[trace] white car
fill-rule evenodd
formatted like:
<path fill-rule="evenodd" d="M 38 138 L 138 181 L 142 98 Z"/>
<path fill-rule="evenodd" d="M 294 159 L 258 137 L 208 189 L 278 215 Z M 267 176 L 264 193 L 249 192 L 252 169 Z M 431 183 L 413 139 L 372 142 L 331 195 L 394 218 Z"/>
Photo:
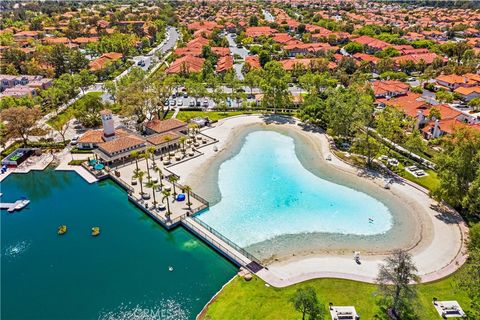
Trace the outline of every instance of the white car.
<path fill-rule="evenodd" d="M 78 142 L 79 136 L 77 135 L 73 137 L 70 142 L 71 145 L 76 145 Z"/>
<path fill-rule="evenodd" d="M 183 106 L 183 101 L 182 100 L 178 100 L 177 105 L 178 106 Z"/>

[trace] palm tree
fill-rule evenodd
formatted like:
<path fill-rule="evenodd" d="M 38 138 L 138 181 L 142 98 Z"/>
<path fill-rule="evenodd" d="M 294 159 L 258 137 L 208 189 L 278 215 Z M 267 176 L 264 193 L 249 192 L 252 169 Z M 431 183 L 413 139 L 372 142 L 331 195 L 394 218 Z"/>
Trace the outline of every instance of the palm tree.
<path fill-rule="evenodd" d="M 153 163 L 154 161 L 154 155 L 155 157 L 156 148 L 152 146 L 149 147 L 145 150 L 150 154 L 152 158 L 151 159 Z"/>
<path fill-rule="evenodd" d="M 153 195 L 154 203 L 153 201 L 154 206 L 157 204 L 155 194 L 155 187 L 156 189 L 159 185 L 152 180 L 150 180 L 146 183 L 146 187 L 151 188 L 152 188 L 153 194 Z"/>
<path fill-rule="evenodd" d="M 177 182 L 179 178 L 173 174 L 171 174 L 168 178 L 169 182 L 171 182 L 173 186 L 173 195 L 175 196 L 177 195 L 175 186 L 175 182 Z"/>
<path fill-rule="evenodd" d="M 145 174 L 145 172 L 144 172 L 139 169 L 137 169 L 134 174 L 133 178 L 138 179 L 140 185 L 141 191 L 142 196 L 143 194 L 143 178 Z"/>
<path fill-rule="evenodd" d="M 185 136 L 181 136 L 179 139 L 180 145 L 181 143 L 183 155 L 185 155 L 186 152 L 185 143 L 187 139 Z"/>
<path fill-rule="evenodd" d="M 165 190 L 163 190 L 162 193 L 163 194 L 162 203 L 166 200 L 165 199 L 167 200 L 166 205 L 167 203 L 167 209 L 166 216 L 169 218 L 171 214 L 170 210 L 169 201 L 169 196 L 171 195 L 169 191 Z"/>
<path fill-rule="evenodd" d="M 133 150 L 130 154 L 131 157 L 135 159 L 136 165 L 136 169 L 139 170 L 138 163 L 138 159 L 140 155 L 140 152 L 136 150 L 134 152 Z"/>
<path fill-rule="evenodd" d="M 167 144 L 167 151 L 168 159 L 170 162 L 170 157 L 169 142 L 171 141 L 171 137 L 167 136 L 164 139 Z"/>
<path fill-rule="evenodd" d="M 190 210 L 191 208 L 192 203 L 190 201 L 190 193 L 192 189 L 190 186 L 186 185 L 183 188 L 183 192 L 186 192 L 187 194 L 187 206 L 188 206 Z"/>
<path fill-rule="evenodd" d="M 148 150 L 145 151 L 145 152 L 141 154 L 141 158 L 142 157 L 144 158 L 146 162 L 147 172 L 147 178 L 149 179 L 151 178 L 150 171 L 149 167 L 148 160 L 150 156 Z"/>
<path fill-rule="evenodd" d="M 154 171 L 158 173 L 159 179 L 159 186 L 162 187 L 163 187 L 162 177 L 163 177 L 161 169 L 157 166 L 155 165 L 153 168 Z"/>

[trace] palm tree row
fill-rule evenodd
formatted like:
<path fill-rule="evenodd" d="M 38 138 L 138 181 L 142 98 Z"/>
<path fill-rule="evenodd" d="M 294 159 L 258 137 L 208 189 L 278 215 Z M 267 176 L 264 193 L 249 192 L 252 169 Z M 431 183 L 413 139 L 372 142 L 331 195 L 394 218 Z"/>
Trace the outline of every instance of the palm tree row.
<path fill-rule="evenodd" d="M 130 156 L 135 159 L 136 167 L 133 178 L 139 180 L 141 195 L 144 195 L 143 186 L 144 178 L 146 173 L 148 181 L 146 182 L 145 186 L 152 189 L 154 207 L 157 204 L 155 191 L 158 187 L 163 188 L 163 180 L 164 176 L 162 171 L 154 161 L 154 153 L 156 149 L 153 147 L 149 147 L 142 154 L 138 151 L 131 151 Z M 171 215 L 169 199 L 170 195 L 174 197 L 177 195 L 176 188 L 176 182 L 178 181 L 179 177 L 173 174 L 168 176 L 168 181 L 173 185 L 173 194 L 167 190 L 161 190 L 163 197 L 161 202 L 163 203 L 167 200 L 166 204 L 167 208 L 166 216 L 168 217 Z M 182 192 L 187 192 L 187 206 L 190 208 L 192 204 L 190 198 L 191 186 L 183 186 Z M 145 159 L 146 163 L 147 172 L 141 170 L 138 165 L 138 159 L 142 158 Z M 158 182 L 155 182 L 150 174 L 150 166 L 148 160 L 151 159 L 151 169 L 158 174 Z"/>

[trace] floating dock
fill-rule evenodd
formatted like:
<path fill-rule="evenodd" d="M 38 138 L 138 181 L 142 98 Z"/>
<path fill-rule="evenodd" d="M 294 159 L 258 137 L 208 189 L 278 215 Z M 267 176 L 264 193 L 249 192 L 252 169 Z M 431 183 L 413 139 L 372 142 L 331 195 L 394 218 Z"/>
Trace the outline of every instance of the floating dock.
<path fill-rule="evenodd" d="M 7 210 L 8 212 L 12 212 L 16 210 L 21 210 L 22 209 L 27 205 L 23 203 L 26 200 L 17 200 L 16 202 L 12 203 L 0 203 L 0 209 L 3 210 Z M 17 206 L 22 206 L 17 209 Z"/>

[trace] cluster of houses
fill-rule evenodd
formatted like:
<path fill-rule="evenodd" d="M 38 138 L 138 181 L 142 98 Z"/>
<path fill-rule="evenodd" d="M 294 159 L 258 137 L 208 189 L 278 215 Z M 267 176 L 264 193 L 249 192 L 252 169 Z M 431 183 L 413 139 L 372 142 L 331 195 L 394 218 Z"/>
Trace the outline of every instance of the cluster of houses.
<path fill-rule="evenodd" d="M 395 49 L 397 53 L 392 59 L 396 71 L 405 71 L 407 67 L 420 64 L 427 66 L 435 62 L 445 64 L 449 59 L 426 48 L 414 46 L 410 44 L 394 44 L 366 35 L 358 35 L 353 32 L 333 31 L 321 26 L 310 23 L 302 23 L 299 18 L 278 7 L 272 6 L 268 9 L 273 13 L 274 21 L 263 20 L 262 5 L 253 3 L 243 6 L 233 4 L 227 8 L 216 3 L 205 6 L 197 6 L 187 3 L 178 8 L 179 22 L 185 25 L 193 34 L 195 39 L 185 47 L 177 50 L 179 58 L 169 72 L 176 73 L 182 71 L 199 72 L 203 64 L 199 57 L 201 50 L 201 42 L 194 40 L 199 38 L 208 45 L 208 38 L 215 29 L 241 34 L 250 39 L 248 43 L 259 44 L 267 37 L 281 48 L 281 52 L 272 52 L 272 57 L 280 61 L 286 70 L 292 70 L 295 63 L 309 70 L 321 58 L 326 58 L 328 69 L 334 70 L 345 57 L 352 57 L 357 65 L 364 64 L 370 65 L 374 72 L 381 59 L 375 54 L 389 48 Z M 449 41 L 467 41 L 476 54 L 480 54 L 480 31 L 476 27 L 480 21 L 480 15 L 473 10 L 459 9 L 452 9 L 453 17 L 448 10 L 439 8 L 432 9 L 410 6 L 408 10 L 394 4 L 388 5 L 380 3 L 350 3 L 356 8 L 355 12 L 339 9 L 335 0 L 322 4 L 323 9 L 315 12 L 318 18 L 351 23 L 352 31 L 367 25 L 389 26 L 411 30 L 402 35 L 403 41 L 429 40 L 439 44 Z M 231 68 L 232 61 L 227 50 L 215 53 L 222 59 L 217 67 L 217 73 Z M 341 48 L 348 42 L 358 43 L 363 48 L 362 52 L 350 54 Z M 451 27 L 462 24 L 466 26 L 455 34 L 461 37 L 452 39 L 446 34 Z M 315 8 L 319 1 L 295 1 L 290 4 L 295 7 L 297 3 L 305 7 Z M 258 57 L 254 56 L 244 60 L 255 68 Z M 251 15 L 256 15 L 260 23 L 256 25 L 249 25 Z M 278 57 L 287 57 L 294 62 L 278 59 Z M 467 15 L 469 20 L 464 20 Z M 204 18 L 198 21 L 198 17 Z"/>
<path fill-rule="evenodd" d="M 0 77 L 0 98 L 7 97 L 29 97 L 37 95 L 40 90 L 44 90 L 51 86 L 52 82 L 52 79 L 40 76 L 26 75 L 5 75 L 1 74 Z"/>
<path fill-rule="evenodd" d="M 0 34 L 4 35 L 11 40 L 0 45 L 0 60 L 8 49 L 16 49 L 25 53 L 28 60 L 33 57 L 45 74 L 52 74 L 53 67 L 42 58 L 42 53 L 37 50 L 41 45 L 64 45 L 69 48 L 79 50 L 90 60 L 89 71 L 96 73 L 105 72 L 118 67 L 125 62 L 123 55 L 118 52 L 107 52 L 99 56 L 92 55 L 89 45 L 100 42 L 103 37 L 117 33 L 130 35 L 135 33 L 137 37 L 130 45 L 138 50 L 142 49 L 143 44 L 142 39 L 147 39 L 151 44 L 154 39 L 150 29 L 153 25 L 152 18 L 157 16 L 161 8 L 155 5 L 130 4 L 111 6 L 99 3 L 89 7 L 81 8 L 83 10 L 53 13 L 51 18 L 41 22 L 41 26 L 34 30 L 27 29 L 28 23 L 22 28 L 12 26 L 0 30 Z M 111 17 L 118 12 L 123 12 L 122 20 L 115 20 Z M 78 24 L 73 35 L 71 31 L 71 22 L 75 20 Z M 29 5 L 25 2 L 20 5 Z"/>
<path fill-rule="evenodd" d="M 422 131 L 424 137 L 427 139 L 437 138 L 444 135 L 453 133 L 456 128 L 463 127 L 468 127 L 474 130 L 480 131 L 480 119 L 475 115 L 470 114 L 467 112 L 456 109 L 447 104 L 432 105 L 423 99 L 421 94 L 415 93 L 410 91 L 410 86 L 403 82 L 395 80 L 381 80 L 372 82 L 372 88 L 376 99 L 375 102 L 378 107 L 396 107 L 408 117 L 416 119 L 416 127 Z M 434 108 L 437 112 L 429 114 Z"/>
<path fill-rule="evenodd" d="M 467 73 L 463 75 L 442 75 L 436 78 L 437 86 L 456 93 L 460 96 L 462 100 L 467 101 L 467 102 L 475 98 L 480 97 L 480 74 Z"/>
<path fill-rule="evenodd" d="M 188 128 L 187 123 L 176 119 L 172 119 L 162 120 L 154 119 L 145 123 L 145 135 L 141 135 L 125 128 L 116 128 L 114 122 L 113 115 L 110 110 L 102 110 L 101 115 L 103 125 L 102 129 L 94 129 L 86 131 L 78 140 L 78 149 L 92 149 L 97 156 L 106 164 L 112 164 L 120 162 L 129 158 L 132 151 L 142 151 L 149 147 L 154 147 L 158 153 L 163 153 L 177 149 L 180 145 L 179 139 L 188 132 Z"/>

